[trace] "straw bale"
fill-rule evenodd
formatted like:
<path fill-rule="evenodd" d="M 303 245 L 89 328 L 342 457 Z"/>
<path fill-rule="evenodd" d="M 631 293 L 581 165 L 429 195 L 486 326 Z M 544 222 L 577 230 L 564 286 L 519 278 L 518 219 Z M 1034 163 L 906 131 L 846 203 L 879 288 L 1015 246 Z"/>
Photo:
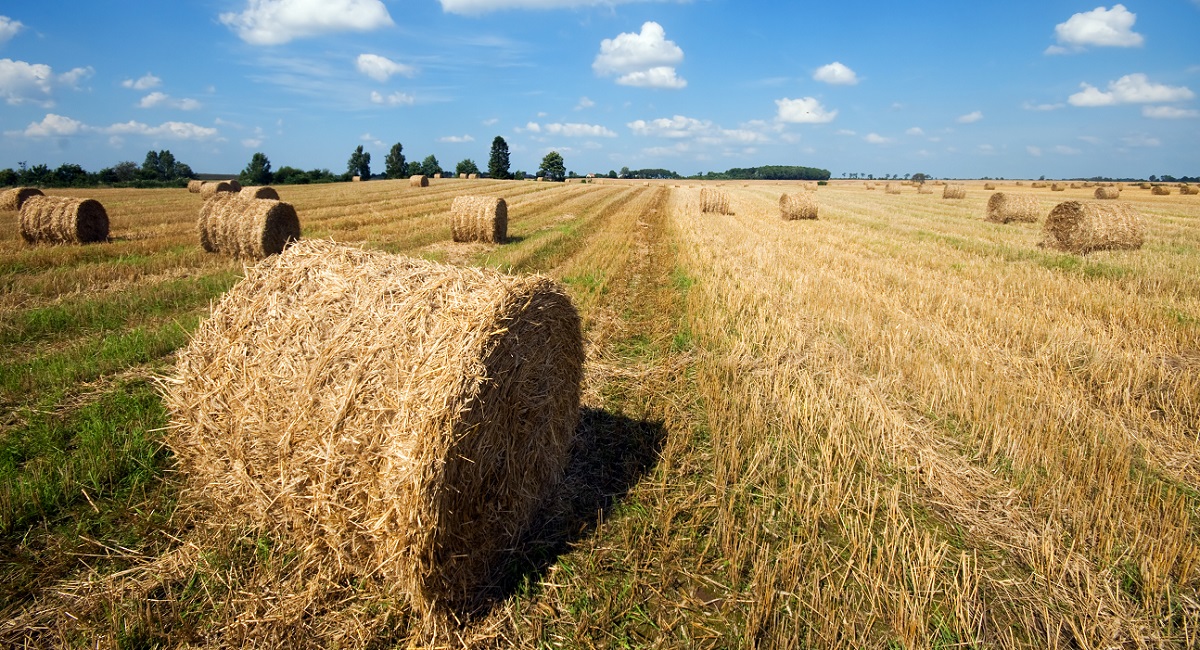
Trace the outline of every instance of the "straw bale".
<path fill-rule="evenodd" d="M 1100 200 L 1105 200 L 1120 199 L 1120 188 L 1104 186 L 1100 186 L 1095 189 L 1094 194 L 1094 198 Z"/>
<path fill-rule="evenodd" d="M 1200 187 L 1190 185 L 1186 185 L 1180 188 L 1180 193 L 1183 195 L 1195 195 L 1200 194 Z"/>
<path fill-rule="evenodd" d="M 240 191 L 240 185 L 235 187 L 233 183 L 229 181 L 208 181 L 202 183 L 199 192 L 203 198 L 207 198 L 211 197 L 218 193 L 235 193 Z"/>
<path fill-rule="evenodd" d="M 1068 201 L 1059 204 L 1049 212 L 1044 227 L 1044 236 L 1041 246 L 1082 254 L 1098 250 L 1121 249 L 1137 249 L 1142 246 L 1144 238 L 1144 227 L 1142 215 L 1129 204 L 1122 202 L 1090 202 Z"/>
<path fill-rule="evenodd" d="M 985 191 L 986 190 L 995 190 L 997 189 L 995 184 L 991 183 L 985 183 L 983 187 Z"/>
<path fill-rule="evenodd" d="M 452 239 L 457 242 L 467 242 L 476 241 L 492 243 L 502 243 L 506 240 L 507 226 L 507 206 L 504 198 L 465 195 L 456 197 L 451 204 L 451 219 Z"/>
<path fill-rule="evenodd" d="M 243 188 L 237 193 L 241 196 L 246 198 L 280 200 L 279 194 L 274 188 L 267 186 L 248 186 Z"/>
<path fill-rule="evenodd" d="M 102 242 L 107 240 L 109 235 L 109 218 L 103 205 L 96 200 L 56 196 L 39 195 L 27 197 L 21 206 L 19 216 L 21 235 L 28 243 L 48 243 L 53 244 Z"/>
<path fill-rule="evenodd" d="M 1041 208 L 1037 199 L 1030 195 L 999 192 L 994 192 L 989 199 L 985 219 L 989 221 L 1000 223 L 1007 223 L 1015 221 L 1024 222 L 1035 222 L 1039 219 Z"/>
<path fill-rule="evenodd" d="M 199 180 L 194 179 L 188 181 L 187 187 L 188 193 L 200 193 L 203 182 Z"/>
<path fill-rule="evenodd" d="M 470 180 L 475 180 L 479 178 L 478 174 L 474 173 L 470 174 L 468 174 L 467 177 Z"/>
<path fill-rule="evenodd" d="M 966 191 L 964 186 L 956 184 L 948 184 L 944 186 L 943 193 L 943 199 L 962 199 L 966 197 Z"/>
<path fill-rule="evenodd" d="M 42 196 L 43 192 L 39 188 L 25 187 L 18 187 L 7 190 L 0 194 L 0 210 L 7 211 L 19 212 L 22 206 L 27 199 L 33 196 Z"/>
<path fill-rule="evenodd" d="M 351 179 L 352 182 L 361 182 L 363 178 L 359 175 L 353 175 Z"/>
<path fill-rule="evenodd" d="M 1076 183 L 1071 183 L 1069 187 L 1072 189 L 1080 189 L 1084 187 L 1085 185 L 1075 182 Z"/>
<path fill-rule="evenodd" d="M 1067 188 L 1065 184 L 1057 183 L 1053 183 L 1051 187 L 1051 191 L 1065 191 Z"/>
<path fill-rule="evenodd" d="M 246 278 L 226 293 L 178 356 L 174 377 L 163 382 L 172 423 L 166 437 L 189 488 L 184 494 L 226 521 L 248 522 L 263 527 L 302 566 L 320 566 L 342 580 L 382 579 L 409 598 L 421 612 L 470 603 L 493 578 L 500 557 L 513 546 L 562 481 L 578 421 L 584 354 L 579 316 L 562 287 L 544 276 L 511 276 L 489 269 L 453 266 L 311 239 L 247 269 Z"/>
<path fill-rule="evenodd" d="M 411 188 L 412 187 L 429 187 L 429 179 L 424 175 L 414 175 L 409 178 Z"/>
<path fill-rule="evenodd" d="M 291 204 L 275 200 L 251 198 L 233 193 L 218 193 L 206 201 L 199 211 L 197 230 L 201 245 L 206 252 L 227 254 L 242 259 L 260 259 L 282 252 L 287 246 L 301 237 L 300 225 L 296 211 Z"/>
<path fill-rule="evenodd" d="M 1140 183 L 1139 185 L 1140 189 L 1148 190 L 1152 188 L 1152 186 L 1150 183 L 1146 182 L 1147 183 Z"/>
<path fill-rule="evenodd" d="M 780 198 L 781 219 L 785 220 L 818 219 L 818 204 L 814 193 L 808 192 L 799 192 L 791 194 L 783 194 Z"/>
<path fill-rule="evenodd" d="M 1045 188 L 1047 187 L 1047 183 L 1043 182 L 1032 182 L 1031 185 L 1032 188 L 1039 188 L 1037 189 Z"/>
<path fill-rule="evenodd" d="M 932 188 L 928 187 L 924 184 L 920 184 L 917 188 L 917 194 L 932 194 L 933 192 Z"/>
<path fill-rule="evenodd" d="M 726 215 L 733 214 L 730 208 L 730 200 L 729 193 L 723 190 L 712 188 L 701 188 L 700 193 L 701 213 L 714 213 Z"/>
<path fill-rule="evenodd" d="M 866 190 L 874 190 L 875 188 L 875 184 L 870 182 L 865 182 L 864 186 Z"/>
<path fill-rule="evenodd" d="M 1151 193 L 1154 195 L 1170 195 L 1171 193 L 1169 188 L 1165 186 L 1161 185 L 1156 185 L 1152 187 Z"/>
<path fill-rule="evenodd" d="M 467 179 L 467 174 L 465 173 L 461 173 L 458 175 L 459 179 Z"/>
<path fill-rule="evenodd" d="M 885 193 L 890 194 L 901 194 L 901 190 L 899 185 L 893 183 L 889 183 L 885 185 Z"/>

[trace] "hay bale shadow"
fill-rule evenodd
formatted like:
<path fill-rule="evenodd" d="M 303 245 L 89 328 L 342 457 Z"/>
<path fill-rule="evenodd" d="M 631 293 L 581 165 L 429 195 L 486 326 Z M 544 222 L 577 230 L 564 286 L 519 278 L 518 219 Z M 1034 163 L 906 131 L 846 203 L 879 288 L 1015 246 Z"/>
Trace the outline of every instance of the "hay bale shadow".
<path fill-rule="evenodd" d="M 563 482 L 554 499 L 533 522 L 518 544 L 501 558 L 490 587 L 481 593 L 474 614 L 482 616 L 493 606 L 506 599 L 525 584 L 535 584 L 572 544 L 593 534 L 597 527 L 636 484 L 654 468 L 667 435 L 662 422 L 634 419 L 595 408 L 583 408 Z"/>

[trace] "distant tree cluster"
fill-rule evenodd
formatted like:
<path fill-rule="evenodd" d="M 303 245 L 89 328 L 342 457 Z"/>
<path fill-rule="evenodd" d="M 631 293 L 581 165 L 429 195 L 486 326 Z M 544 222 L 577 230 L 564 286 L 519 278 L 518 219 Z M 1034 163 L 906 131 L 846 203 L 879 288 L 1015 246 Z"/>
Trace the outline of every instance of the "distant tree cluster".
<path fill-rule="evenodd" d="M 184 186 L 188 180 L 195 177 L 191 167 L 177 160 L 169 150 L 157 151 L 150 150 L 141 166 L 131 161 L 123 161 L 94 173 L 86 171 L 78 164 L 66 163 L 53 170 L 43 164 L 29 166 L 24 162 L 19 162 L 16 170 L 11 168 L 0 170 L 0 186 L 73 187 L 92 187 L 102 185 L 140 187 L 171 187 Z"/>
<path fill-rule="evenodd" d="M 702 176 L 706 179 L 723 180 L 796 180 L 821 181 L 830 179 L 830 172 L 824 169 L 801 166 L 792 166 L 773 165 L 747 168 L 732 168 L 724 172 L 710 172 Z"/>

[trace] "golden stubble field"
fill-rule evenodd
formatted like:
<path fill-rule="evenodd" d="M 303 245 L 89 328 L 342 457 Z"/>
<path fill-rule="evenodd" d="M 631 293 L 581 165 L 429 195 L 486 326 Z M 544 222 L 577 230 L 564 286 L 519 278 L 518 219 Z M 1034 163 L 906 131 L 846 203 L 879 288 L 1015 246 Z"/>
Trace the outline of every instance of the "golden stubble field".
<path fill-rule="evenodd" d="M 423 621 L 383 583 L 288 572 L 289 550 L 232 521 L 221 527 L 180 493 L 168 451 L 153 446 L 165 421 L 153 384 L 210 304 L 241 275 L 241 263 L 202 252 L 193 229 L 200 199 L 181 190 L 50 191 L 99 198 L 109 210 L 114 241 L 104 245 L 51 248 L 24 245 L 12 213 L 0 213 L 0 534 L 0 640 L 33 646 L 596 647 L 1196 647 L 1200 635 L 1200 197 L 1125 188 L 1121 197 L 1147 217 L 1143 249 L 1072 255 L 1039 248 L 1041 223 L 994 224 L 982 220 L 990 191 L 968 182 L 965 200 L 837 181 L 817 189 L 818 221 L 781 221 L 777 200 L 798 183 L 724 183 L 733 215 L 700 214 L 700 183 L 611 181 L 588 185 L 445 180 L 418 189 L 400 181 L 279 188 L 299 213 L 304 235 L 443 261 L 549 274 L 563 283 L 583 315 L 587 350 L 580 440 L 561 495 L 502 572 L 482 606 L 454 621 Z M 511 241 L 502 245 L 451 243 L 448 206 L 459 193 L 506 197 Z M 120 441 L 143 437 L 151 449 L 112 477 L 72 456 L 91 430 L 116 423 L 105 468 L 137 455 Z M 998 189 L 1035 196 L 1045 213 L 1059 201 L 1091 199 L 1093 189 L 1057 191 L 998 181 Z"/>

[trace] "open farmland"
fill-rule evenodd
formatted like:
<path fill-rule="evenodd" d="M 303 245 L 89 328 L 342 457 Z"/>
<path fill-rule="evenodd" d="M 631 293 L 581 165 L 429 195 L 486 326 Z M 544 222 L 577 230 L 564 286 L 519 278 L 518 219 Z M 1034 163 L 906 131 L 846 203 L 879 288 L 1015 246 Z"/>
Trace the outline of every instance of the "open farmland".
<path fill-rule="evenodd" d="M 581 313 L 587 349 L 579 439 L 561 493 L 500 573 L 486 603 L 457 622 L 423 620 L 377 580 L 333 583 L 289 570 L 293 549 L 233 520 L 219 527 L 183 493 L 161 434 L 168 421 L 155 384 L 216 299 L 242 276 L 242 263 L 202 252 L 194 229 L 200 199 L 181 190 L 47 191 L 99 199 L 109 212 L 113 242 L 98 246 L 29 247 L 22 241 L 13 212 L 0 214 L 0 642 L 10 645 L 89 647 L 219 646 L 742 647 L 1197 647 L 1200 635 L 1200 197 L 1125 188 L 1121 197 L 1146 215 L 1146 242 L 1140 250 L 1071 255 L 1040 248 L 1041 224 L 984 222 L 989 191 L 968 183 L 964 200 L 836 182 L 818 189 L 819 220 L 782 221 L 778 199 L 796 183 L 725 183 L 731 214 L 701 213 L 701 185 L 607 181 L 596 184 L 437 180 L 422 189 L 401 180 L 280 188 L 299 213 L 303 235 L 447 262 L 547 274 L 564 284 Z M 508 244 L 452 243 L 449 205 L 460 193 L 502 196 L 508 201 Z M 1036 196 L 1045 215 L 1058 201 L 1091 199 L 1093 189 L 1054 191 L 1000 182 L 998 189 Z"/>

